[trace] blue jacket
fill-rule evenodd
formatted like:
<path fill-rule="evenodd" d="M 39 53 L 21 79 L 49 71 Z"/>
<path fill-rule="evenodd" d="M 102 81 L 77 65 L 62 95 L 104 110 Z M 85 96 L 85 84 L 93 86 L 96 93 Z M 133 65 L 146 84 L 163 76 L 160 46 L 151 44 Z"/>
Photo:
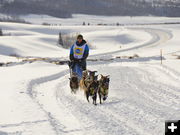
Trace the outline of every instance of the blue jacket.
<path fill-rule="evenodd" d="M 89 54 L 89 49 L 88 45 L 87 45 L 85 40 L 84 40 L 79 44 L 77 40 L 76 42 L 77 46 L 83 46 L 85 43 L 86 45 L 83 56 L 82 60 L 86 60 Z M 74 52 L 73 47 L 74 49 L 74 45 L 72 45 L 70 51 L 70 59 L 71 61 L 76 59 L 74 57 Z"/>

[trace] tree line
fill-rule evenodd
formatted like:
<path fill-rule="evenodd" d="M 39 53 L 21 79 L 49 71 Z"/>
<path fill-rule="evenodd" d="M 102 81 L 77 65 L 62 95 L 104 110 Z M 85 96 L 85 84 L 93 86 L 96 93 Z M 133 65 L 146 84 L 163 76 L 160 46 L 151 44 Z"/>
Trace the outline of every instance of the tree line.
<path fill-rule="evenodd" d="M 2 13 L 15 14 L 45 14 L 57 17 L 72 17 L 72 14 L 79 13 L 85 14 L 102 15 L 109 15 L 130 16 L 144 16 L 148 15 L 163 16 L 175 16 L 179 17 L 180 15 L 180 1 L 178 0 L 124 0 L 30 0 L 26 1 L 22 0 L 16 0 L 10 3 L 8 2 L 2 2 L 5 0 L 0 0 L 0 6 L 1 4 L 0 12 Z"/>

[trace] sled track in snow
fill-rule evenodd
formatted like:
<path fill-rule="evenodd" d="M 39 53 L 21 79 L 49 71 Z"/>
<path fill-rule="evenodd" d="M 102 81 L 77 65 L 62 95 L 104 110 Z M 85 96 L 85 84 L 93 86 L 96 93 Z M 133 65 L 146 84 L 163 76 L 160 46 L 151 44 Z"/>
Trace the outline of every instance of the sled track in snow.
<path fill-rule="evenodd" d="M 38 92 L 35 88 L 42 84 L 44 84 L 48 82 L 52 82 L 56 80 L 62 79 L 61 84 L 60 82 L 56 84 L 55 95 L 56 101 L 59 106 L 64 108 L 68 112 L 80 122 L 81 128 L 73 131 L 71 131 L 72 133 L 80 130 L 83 134 L 94 133 L 99 133 L 105 135 L 110 135 L 108 134 L 116 135 L 118 134 L 125 135 L 129 134 L 134 135 L 152 135 L 155 133 L 161 133 L 163 129 L 157 129 L 158 124 L 162 122 L 161 116 L 165 117 L 172 116 L 171 112 L 168 113 L 164 112 L 162 108 L 164 108 L 164 110 L 168 110 L 170 105 L 174 104 L 173 110 L 177 110 L 177 107 L 179 107 L 179 91 L 175 90 L 173 86 L 170 86 L 162 84 L 155 84 L 158 83 L 154 81 L 148 84 L 141 80 L 139 80 L 139 83 L 131 81 L 133 82 L 124 81 L 127 88 L 132 90 L 135 94 L 144 97 L 142 98 L 147 100 L 145 105 L 138 101 L 136 103 L 126 99 L 114 97 L 109 97 L 109 102 L 102 105 L 95 106 L 91 104 L 87 103 L 85 98 L 81 100 L 72 95 L 69 95 L 66 90 L 70 91 L 67 84 L 68 80 L 67 78 L 68 70 L 65 70 L 61 72 L 53 75 L 35 79 L 30 82 L 27 89 L 28 94 L 32 99 L 47 116 L 47 120 L 53 128 L 56 134 L 57 135 L 63 134 L 67 134 L 71 132 L 63 129 L 66 128 L 61 121 L 61 119 L 57 119 L 52 112 L 47 110 L 44 106 L 42 102 L 37 98 Z M 100 54 L 94 56 L 110 55 L 116 53 L 137 49 L 144 47 L 153 46 L 165 42 L 171 38 L 171 34 L 167 32 L 164 32 L 168 38 L 161 40 L 161 37 L 156 30 L 152 30 L 151 33 L 149 28 L 149 32 L 153 35 L 153 40 L 149 42 L 139 46 L 128 49 L 107 53 Z M 172 75 L 171 78 L 175 79 L 178 77 Z M 143 127 L 144 124 L 149 125 L 149 127 Z M 153 104 L 156 104 L 157 109 L 154 108 Z M 144 71 L 140 71 L 146 74 L 150 74 Z M 171 100 L 163 102 L 167 98 Z M 158 66 L 157 70 L 161 70 Z M 140 72 L 138 70 L 132 72 Z M 145 78 L 150 82 L 149 78 Z M 117 104 L 120 104 L 117 109 Z M 161 71 L 165 74 L 167 72 Z M 123 80 L 119 81 L 123 83 Z M 133 85 L 129 85 L 130 82 Z M 143 82 L 144 86 L 141 86 Z M 130 116 L 133 119 L 129 119 Z M 154 131 L 150 130 L 154 128 Z"/>
<path fill-rule="evenodd" d="M 140 101 L 134 102 L 136 101 L 126 100 L 120 99 L 116 97 L 109 97 L 108 102 L 102 105 L 98 105 L 96 108 L 94 105 L 87 103 L 86 99 L 82 100 L 68 94 L 66 91 L 69 90 L 67 86 L 62 87 L 66 80 L 62 84 L 58 84 L 56 92 L 57 100 L 59 103 L 63 103 L 68 110 L 72 113 L 77 112 L 73 115 L 78 118 L 84 125 L 88 125 L 92 126 L 92 129 L 85 127 L 86 130 L 90 132 L 93 129 L 95 130 L 91 132 L 96 132 L 104 134 L 114 134 L 121 133 L 119 134 L 147 135 L 151 135 L 157 133 L 163 132 L 163 130 L 157 128 L 159 123 L 162 123 L 162 118 L 165 117 L 173 116 L 172 112 L 178 110 L 180 95 L 175 95 L 167 93 L 162 92 L 167 88 L 162 84 L 156 85 L 157 82 L 153 82 L 149 84 L 145 83 L 141 80 L 134 82 L 127 88 L 129 89 L 144 100 L 147 102 L 141 103 Z M 167 111 L 171 108 L 169 108 L 173 103 L 172 111 Z M 163 94 L 161 95 L 155 93 L 155 90 Z M 174 99 L 175 100 L 169 100 L 164 103 L 165 99 Z M 135 70 L 131 72 L 133 74 L 138 71 Z M 148 125 L 148 127 L 144 127 L 144 124 Z M 148 74 L 147 72 L 141 71 L 143 73 Z M 111 128 L 106 129 L 103 127 L 109 127 Z M 141 86 L 143 82 L 143 88 Z M 128 82 L 126 84 L 128 87 Z M 152 129 L 154 130 L 152 133 Z M 119 104 L 119 106 L 116 105 Z M 174 89 L 169 89 L 172 90 Z"/>
<path fill-rule="evenodd" d="M 116 51 L 104 53 L 94 55 L 90 55 L 93 57 L 109 55 L 115 54 L 117 53 L 129 51 L 139 49 L 146 47 L 150 47 L 158 45 L 163 43 L 169 40 L 173 37 L 172 33 L 169 31 L 162 30 L 158 29 L 146 28 L 130 28 L 128 29 L 136 30 L 140 30 L 144 31 L 148 33 L 152 36 L 152 40 L 149 41 L 140 45 L 126 49 L 124 49 Z"/>
<path fill-rule="evenodd" d="M 67 89 L 65 90 L 69 89 L 65 86 L 65 88 L 58 89 L 58 88 L 63 85 L 60 84 L 57 86 L 57 101 L 63 103 L 69 110 L 73 114 L 83 123 L 85 127 L 84 127 L 87 133 L 85 134 L 89 134 L 94 132 L 107 135 L 111 134 L 114 135 L 118 133 L 124 135 L 122 134 L 127 134 L 138 135 L 138 132 L 132 127 L 128 127 L 128 125 L 124 122 L 126 121 L 122 121 L 113 116 L 112 114 L 104 112 L 104 110 L 99 106 L 95 106 L 89 103 L 88 104 L 86 100 L 84 97 L 84 101 L 79 100 L 74 97 L 72 97 L 65 93 L 63 89 Z M 112 128 L 113 126 L 113 130 Z"/>
<path fill-rule="evenodd" d="M 61 127 L 57 125 L 60 125 L 58 121 L 52 116 L 51 112 L 46 111 L 43 107 L 41 103 L 36 99 L 37 95 L 37 92 L 33 90 L 36 85 L 41 85 L 39 84 L 45 83 L 49 81 L 55 80 L 67 74 L 68 72 L 68 70 L 64 70 L 66 71 L 63 71 L 59 73 L 52 75 L 36 79 L 35 79 L 31 81 L 30 82 L 27 89 L 28 94 L 37 105 L 38 103 L 39 108 L 46 114 L 47 119 L 52 127 L 53 127 L 55 132 L 56 132 L 56 135 L 58 135 L 63 132 L 63 128 L 62 130 Z"/>
<path fill-rule="evenodd" d="M 115 97 L 109 97 L 109 102 L 102 105 L 95 106 L 91 104 L 87 103 L 86 99 L 79 99 L 75 96 L 70 94 L 70 90 L 67 85 L 68 79 L 68 71 L 63 71 L 61 72 L 50 76 L 44 77 L 37 79 L 31 81 L 28 88 L 29 94 L 33 100 L 33 101 L 37 103 L 47 116 L 49 122 L 56 132 L 57 135 L 62 134 L 66 134 L 70 132 L 63 130 L 64 127 L 60 119 L 55 118 L 52 113 L 43 108 L 43 103 L 42 103 L 36 99 L 36 93 L 39 91 L 34 91 L 34 88 L 41 84 L 52 81 L 57 80 L 60 78 L 62 82 L 57 83 L 55 91 L 56 100 L 60 107 L 66 108 L 68 112 L 74 116 L 82 125 L 82 129 L 81 129 L 84 134 L 93 133 L 97 132 L 106 135 L 110 134 L 115 135 L 120 132 L 123 135 L 127 134 L 138 135 L 151 135 L 155 133 L 160 133 L 164 131 L 157 129 L 159 123 L 162 123 L 162 119 L 175 115 L 171 112 L 177 111 L 180 104 L 180 95 L 177 93 L 180 91 L 174 91 L 173 87 L 163 84 L 157 84 L 157 82 L 153 81 L 149 84 L 144 81 L 140 80 L 133 82 L 135 78 L 131 80 L 131 85 L 128 84 L 130 83 L 122 78 L 121 83 L 124 82 L 127 87 L 127 89 L 131 89 L 134 94 L 139 95 L 142 99 L 147 101 L 144 104 L 139 101 L 133 101 Z M 137 73 L 145 74 L 148 76 L 152 76 L 147 72 L 140 69 L 131 70 L 131 74 Z M 173 103 L 172 111 L 167 111 Z M 146 81 L 150 81 L 152 78 L 146 78 Z M 144 124 L 150 125 L 147 127 L 143 127 Z M 171 76 L 169 77 L 174 79 L 177 77 Z M 154 132 L 151 134 L 152 128 Z M 155 110 L 154 105 L 157 105 Z M 159 71 L 161 69 L 155 68 Z M 170 100 L 164 100 L 168 98 Z M 125 77 L 125 75 L 120 76 Z M 168 92 L 171 91 L 172 93 Z M 122 73 L 120 74 L 126 74 Z M 116 105 L 119 104 L 119 106 Z"/>

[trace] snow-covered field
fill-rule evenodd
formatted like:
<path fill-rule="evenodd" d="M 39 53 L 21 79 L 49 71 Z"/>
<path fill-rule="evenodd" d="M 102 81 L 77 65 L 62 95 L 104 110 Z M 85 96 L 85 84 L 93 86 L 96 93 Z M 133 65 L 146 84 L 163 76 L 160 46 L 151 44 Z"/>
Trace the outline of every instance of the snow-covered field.
<path fill-rule="evenodd" d="M 119 24 L 128 25 L 140 24 L 161 23 L 165 23 L 180 22 L 180 18 L 176 17 L 172 18 L 164 17 L 144 16 L 140 17 L 128 16 L 124 17 L 118 16 L 108 16 L 110 17 L 103 16 L 87 15 L 79 14 L 75 14 L 71 15 L 74 17 L 70 18 L 62 19 L 63 18 L 58 18 L 46 15 L 39 15 L 32 14 L 28 15 L 22 16 L 20 18 L 25 20 L 28 22 L 36 24 L 41 24 L 45 23 L 57 25 L 64 25 L 68 26 L 75 25 L 82 25 L 84 21 L 87 26 L 88 22 L 90 25 L 104 24 L 108 24 L 111 25 L 119 23 Z"/>
<path fill-rule="evenodd" d="M 71 21 L 61 19 L 60 21 L 69 22 L 68 26 L 45 26 L 33 24 L 0 23 L 0 28 L 2 28 L 4 33 L 9 33 L 12 35 L 0 37 L 0 62 L 16 62 L 18 63 L 10 66 L 0 66 L 0 135 L 101 135 L 164 135 L 164 130 L 165 120 L 169 120 L 180 119 L 180 59 L 176 59 L 180 52 L 180 25 L 176 24 L 168 25 L 157 25 L 101 26 L 90 26 L 70 25 Z M 93 70 L 97 70 L 99 74 L 110 75 L 110 87 L 108 100 L 101 105 L 94 106 L 86 101 L 84 94 L 80 91 L 75 95 L 71 94 L 69 87 L 69 70 L 67 65 L 57 65 L 39 61 L 31 63 L 22 63 L 18 64 L 22 60 L 9 55 L 15 55 L 23 57 L 54 58 L 61 60 L 68 60 L 69 50 L 64 49 L 57 45 L 58 35 L 59 31 L 67 33 L 75 33 L 79 32 L 83 34 L 85 38 L 93 47 L 90 51 L 89 59 L 104 59 L 104 61 L 88 61 L 88 69 Z M 159 22 L 162 19 L 150 17 L 151 23 Z M 175 22 L 180 18 L 165 18 L 170 22 Z M 132 56 L 136 53 L 140 58 L 128 59 L 127 56 Z M 160 53 L 161 48 L 163 53 L 163 63 L 161 66 Z M 73 18 L 81 24 L 79 20 L 82 20 L 82 16 Z M 111 18 L 99 17 L 103 20 L 113 20 Z M 99 23 L 94 16 L 94 24 Z M 128 23 L 128 18 L 124 17 L 123 20 Z M 139 20 L 144 20 L 140 17 Z M 131 24 L 138 22 L 134 21 Z"/>

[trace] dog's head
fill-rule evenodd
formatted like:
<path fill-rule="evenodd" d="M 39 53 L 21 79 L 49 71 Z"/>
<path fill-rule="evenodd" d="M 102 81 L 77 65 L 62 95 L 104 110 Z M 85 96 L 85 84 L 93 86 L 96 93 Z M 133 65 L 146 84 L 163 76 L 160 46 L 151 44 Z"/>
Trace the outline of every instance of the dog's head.
<path fill-rule="evenodd" d="M 94 74 L 98 71 L 92 71 L 88 70 L 90 78 L 91 77 L 96 75 Z"/>
<path fill-rule="evenodd" d="M 101 80 L 102 84 L 109 85 L 110 80 L 109 76 L 110 77 L 109 75 L 105 76 L 104 77 L 101 73 L 101 75 L 100 82 Z"/>
<path fill-rule="evenodd" d="M 98 76 L 96 75 L 95 75 L 97 71 L 89 71 L 89 76 L 88 76 L 90 80 L 97 80 Z"/>
<path fill-rule="evenodd" d="M 73 71 L 71 78 L 69 78 L 70 82 L 75 83 L 79 82 L 78 81 L 78 77 L 76 73 L 74 72 Z"/>
<path fill-rule="evenodd" d="M 71 92 L 74 92 L 75 93 L 79 86 L 79 84 L 78 77 L 76 76 L 72 76 L 70 79 L 69 77 L 70 83 Z"/>
<path fill-rule="evenodd" d="M 83 70 L 82 77 L 83 78 L 85 78 L 83 79 L 87 78 L 88 74 L 88 71 L 86 69 L 84 72 Z"/>
<path fill-rule="evenodd" d="M 74 76 L 68 79 L 70 80 L 70 81 L 74 83 L 78 82 L 78 77 Z"/>

